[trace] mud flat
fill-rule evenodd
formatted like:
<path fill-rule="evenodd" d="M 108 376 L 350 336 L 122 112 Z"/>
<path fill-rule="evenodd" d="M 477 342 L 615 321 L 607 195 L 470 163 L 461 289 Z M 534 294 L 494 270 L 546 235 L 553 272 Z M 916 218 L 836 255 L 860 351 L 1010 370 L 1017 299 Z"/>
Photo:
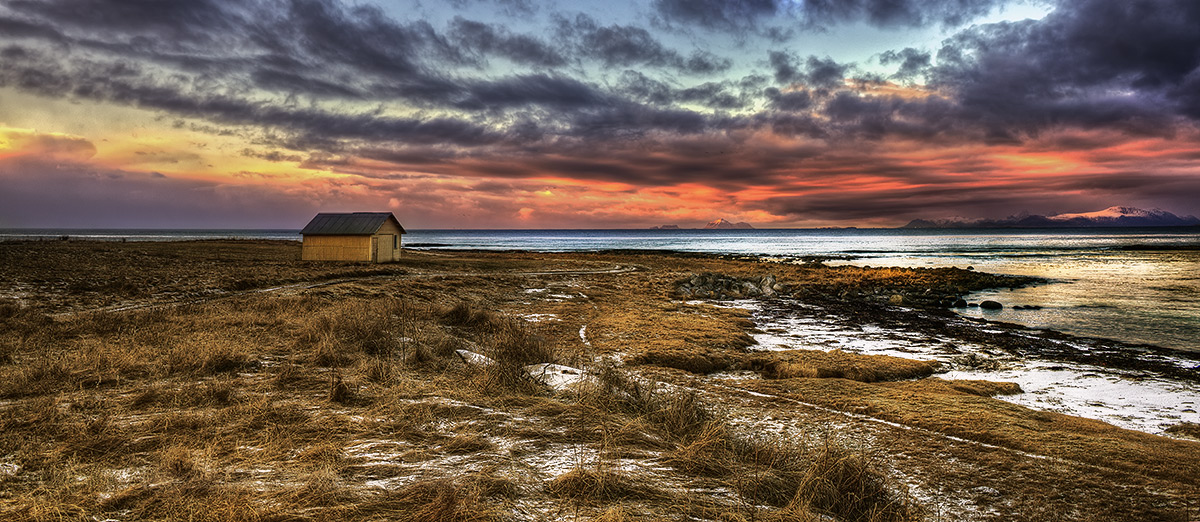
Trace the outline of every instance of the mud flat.
<path fill-rule="evenodd" d="M 1188 411 L 1164 409 L 1148 417 L 1125 389 L 1084 388 L 1101 406 L 1044 400 L 1089 379 L 1115 384 L 1195 383 L 1193 361 L 1161 351 L 963 319 L 939 307 L 952 296 L 1023 282 L 964 270 L 867 268 L 762 262 L 756 259 L 627 251 L 559 254 L 507 252 L 406 252 L 403 262 L 384 265 L 302 263 L 295 242 L 225 241 L 128 243 L 0 242 L 0 425 L 0 520 L 547 520 L 563 518 L 617 520 L 1195 520 L 1200 512 L 1200 448 Z M 678 296 L 679 285 L 703 274 L 770 285 L 777 296 L 736 301 Z M 525 369 L 548 363 L 579 369 L 583 376 L 558 389 L 530 379 Z M 1183 402 L 1193 388 L 1181 388 L 1153 403 Z M 461 351 L 482 355 L 489 364 L 466 363 Z"/>

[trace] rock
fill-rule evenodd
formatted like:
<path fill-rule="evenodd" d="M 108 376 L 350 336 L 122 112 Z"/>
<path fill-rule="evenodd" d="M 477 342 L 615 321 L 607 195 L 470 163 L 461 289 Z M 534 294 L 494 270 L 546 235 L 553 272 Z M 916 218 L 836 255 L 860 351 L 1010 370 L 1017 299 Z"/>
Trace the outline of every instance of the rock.
<path fill-rule="evenodd" d="M 1003 305 L 997 301 L 989 300 L 984 300 L 979 305 L 980 308 L 990 310 L 998 310 L 1003 309 Z"/>
<path fill-rule="evenodd" d="M 894 294 L 889 297 L 887 301 L 889 305 L 899 306 L 904 304 L 905 300 L 903 296 L 899 294 Z"/>
<path fill-rule="evenodd" d="M 594 380 L 594 377 L 586 375 L 581 369 L 551 363 L 541 363 L 522 367 L 530 378 L 536 382 L 547 386 L 557 391 L 563 391 L 585 381 Z"/>
<path fill-rule="evenodd" d="M 980 306 L 976 303 L 971 302 L 973 303 L 967 303 L 967 307 L 974 308 Z"/>
<path fill-rule="evenodd" d="M 785 285 L 778 283 L 774 284 L 770 288 L 776 292 L 782 292 L 786 291 L 786 289 Z"/>
<path fill-rule="evenodd" d="M 470 365 L 483 367 L 495 365 L 496 361 L 488 357 L 478 353 L 463 349 L 459 349 L 455 352 L 464 362 Z"/>
<path fill-rule="evenodd" d="M 958 298 L 960 299 L 955 300 L 953 304 L 953 307 L 958 308 L 964 308 L 968 306 L 968 304 L 964 299 Z"/>
<path fill-rule="evenodd" d="M 998 497 L 1002 495 L 1000 491 L 993 488 L 984 486 L 976 487 L 973 491 L 980 495 L 984 495 L 994 497 Z"/>

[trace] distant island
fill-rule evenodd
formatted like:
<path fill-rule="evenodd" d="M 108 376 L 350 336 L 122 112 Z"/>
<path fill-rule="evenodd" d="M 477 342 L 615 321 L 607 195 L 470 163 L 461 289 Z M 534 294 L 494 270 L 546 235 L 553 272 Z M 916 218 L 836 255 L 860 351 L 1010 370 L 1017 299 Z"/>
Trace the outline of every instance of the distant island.
<path fill-rule="evenodd" d="M 1036 215 L 1021 215 L 1000 219 L 984 219 L 972 221 L 950 219 L 944 220 L 914 219 L 901 228 L 917 229 L 938 228 L 1060 228 L 1093 227 L 1148 227 L 1171 226 L 1200 226 L 1200 218 L 1193 216 L 1182 217 L 1160 209 L 1146 210 L 1134 207 L 1114 206 L 1103 210 L 1083 213 L 1065 213 L 1048 216 Z"/>
<path fill-rule="evenodd" d="M 721 230 L 744 229 L 754 229 L 754 227 L 748 223 L 744 222 L 733 223 L 723 218 L 719 219 L 706 224 L 702 229 L 717 229 Z M 666 225 L 651 226 L 650 230 L 684 230 L 676 224 L 668 224 Z"/>

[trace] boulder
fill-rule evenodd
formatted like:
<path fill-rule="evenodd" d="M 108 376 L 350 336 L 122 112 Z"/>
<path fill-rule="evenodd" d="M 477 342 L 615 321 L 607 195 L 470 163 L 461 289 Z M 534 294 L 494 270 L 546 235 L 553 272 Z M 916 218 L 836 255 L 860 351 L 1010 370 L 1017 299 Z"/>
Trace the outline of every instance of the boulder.
<path fill-rule="evenodd" d="M 889 297 L 887 301 L 889 305 L 898 306 L 904 304 L 905 300 L 903 296 L 899 294 L 894 294 Z"/>
<path fill-rule="evenodd" d="M 997 301 L 989 300 L 984 300 L 979 305 L 980 308 L 990 310 L 998 310 L 1003 309 L 1003 305 Z"/>
<path fill-rule="evenodd" d="M 563 391 L 576 386 L 583 382 L 594 381 L 594 377 L 588 375 L 580 369 L 552 363 L 541 363 L 522 367 L 528 376 L 535 382 L 549 387 L 557 391 Z"/>
<path fill-rule="evenodd" d="M 457 349 L 456 353 L 463 361 L 469 365 L 481 367 L 491 366 L 496 364 L 496 361 L 484 355 L 464 349 Z"/>
<path fill-rule="evenodd" d="M 955 300 L 953 304 L 953 307 L 958 308 L 965 308 L 969 305 L 968 304 L 965 300 L 960 298 L 960 299 Z"/>

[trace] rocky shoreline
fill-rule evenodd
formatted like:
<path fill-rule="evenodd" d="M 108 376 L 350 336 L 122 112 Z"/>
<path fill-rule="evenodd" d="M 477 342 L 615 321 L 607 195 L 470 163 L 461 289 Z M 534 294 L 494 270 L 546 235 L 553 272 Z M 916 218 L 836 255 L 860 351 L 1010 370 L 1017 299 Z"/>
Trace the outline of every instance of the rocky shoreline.
<path fill-rule="evenodd" d="M 978 303 L 967 303 L 963 298 L 968 292 L 961 288 L 849 288 L 832 294 L 793 287 L 773 275 L 739 276 L 707 272 L 691 275 L 674 283 L 673 292 L 676 298 L 721 301 L 752 299 L 760 301 L 762 313 L 780 317 L 821 314 L 825 320 L 831 313 L 855 328 L 870 324 L 884 328 L 920 332 L 930 336 L 950 338 L 963 343 L 985 344 L 1017 357 L 1086 364 L 1117 370 L 1134 370 L 1168 378 L 1200 383 L 1200 354 L 1144 344 L 1131 344 L 1116 340 L 1076 336 L 1052 330 L 1034 329 L 1017 324 L 965 317 L 955 313 L 952 309 L 976 306 L 987 309 L 1001 309 L 1004 304 L 989 300 Z M 1038 283 L 1034 277 L 1012 277 L 1003 279 L 1006 288 Z M 1013 309 L 1037 309 L 1033 306 L 1014 305 Z"/>

